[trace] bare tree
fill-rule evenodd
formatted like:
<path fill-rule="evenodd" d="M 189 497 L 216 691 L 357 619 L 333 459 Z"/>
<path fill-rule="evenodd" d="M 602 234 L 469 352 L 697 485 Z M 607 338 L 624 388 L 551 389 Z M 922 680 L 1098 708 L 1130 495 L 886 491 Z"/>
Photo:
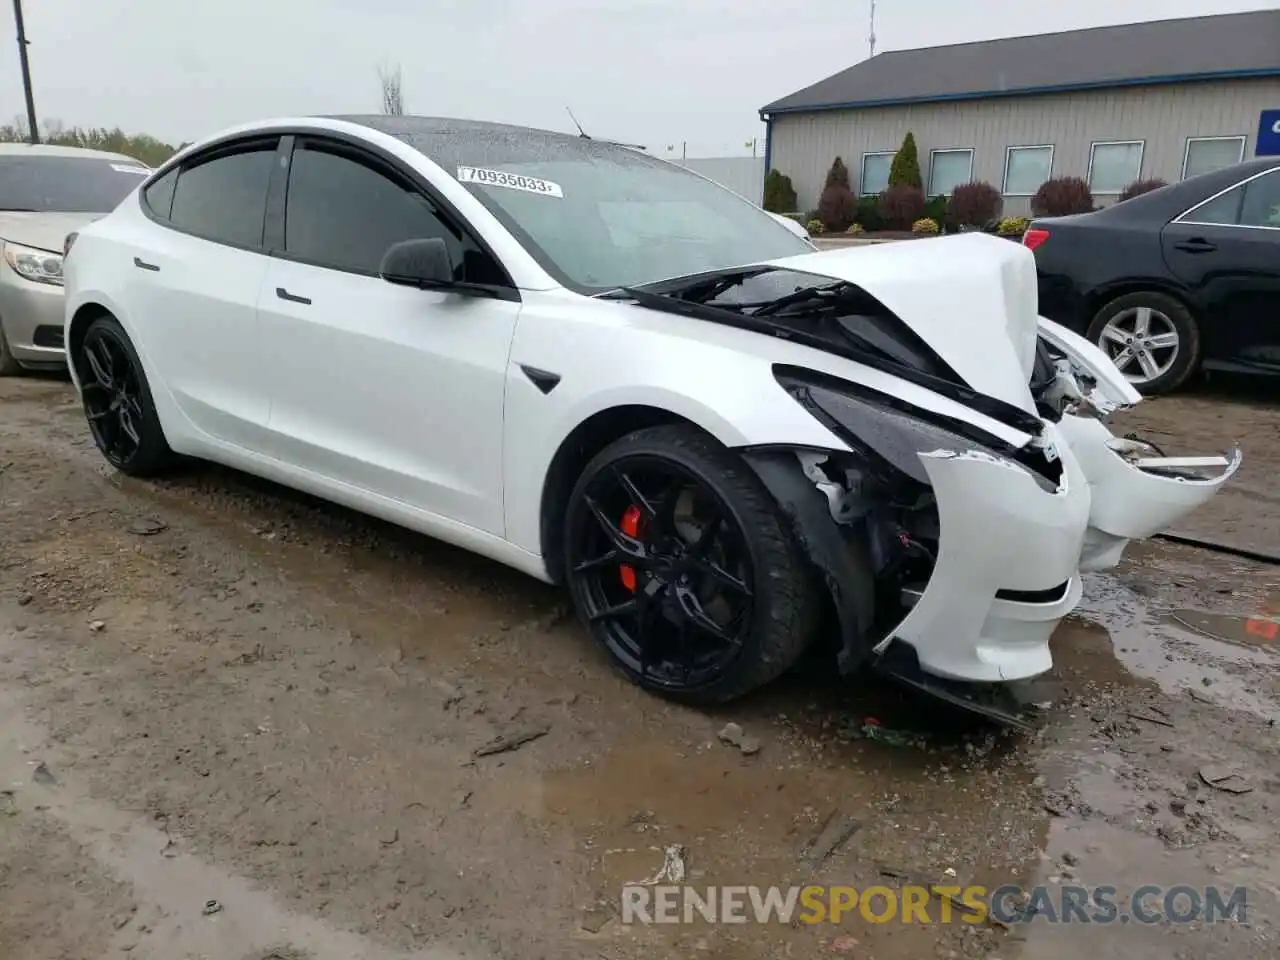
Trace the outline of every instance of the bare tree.
<path fill-rule="evenodd" d="M 392 68 L 378 68 L 382 94 L 382 113 L 389 115 L 398 116 L 404 114 L 404 104 L 402 90 L 401 69 L 399 65 Z"/>

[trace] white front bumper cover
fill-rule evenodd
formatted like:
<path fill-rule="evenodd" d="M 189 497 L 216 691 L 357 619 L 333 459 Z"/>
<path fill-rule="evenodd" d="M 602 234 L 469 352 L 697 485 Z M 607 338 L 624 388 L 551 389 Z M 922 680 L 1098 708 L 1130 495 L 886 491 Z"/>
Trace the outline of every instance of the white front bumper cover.
<path fill-rule="evenodd" d="M 1045 435 L 1061 451 L 1063 472 L 1056 491 L 1022 465 L 980 452 L 933 451 L 920 455 L 932 485 L 940 519 L 939 551 L 930 581 L 908 614 L 877 649 L 885 649 L 895 639 L 910 644 L 925 672 L 948 679 L 982 682 L 1018 681 L 1046 672 L 1053 664 L 1047 641 L 1060 619 L 1073 609 L 1082 594 L 1078 566 L 1090 512 L 1090 494 L 1082 470 L 1051 425 Z"/>

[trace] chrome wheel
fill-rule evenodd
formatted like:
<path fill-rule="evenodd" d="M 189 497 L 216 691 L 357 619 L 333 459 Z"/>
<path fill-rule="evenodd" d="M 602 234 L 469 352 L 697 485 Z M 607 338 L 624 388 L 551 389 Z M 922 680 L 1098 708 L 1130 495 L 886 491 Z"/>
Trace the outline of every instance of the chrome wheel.
<path fill-rule="evenodd" d="M 1180 337 L 1172 319 L 1160 310 L 1149 306 L 1134 306 L 1116 313 L 1105 325 L 1098 336 L 1098 344 L 1126 377 L 1136 385 L 1146 384 L 1168 373 L 1177 360 L 1181 346 Z"/>

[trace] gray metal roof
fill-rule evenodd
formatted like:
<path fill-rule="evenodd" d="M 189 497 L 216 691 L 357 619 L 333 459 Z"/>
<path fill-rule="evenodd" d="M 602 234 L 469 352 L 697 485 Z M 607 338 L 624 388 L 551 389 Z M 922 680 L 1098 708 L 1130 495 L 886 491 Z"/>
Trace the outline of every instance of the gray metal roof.
<path fill-rule="evenodd" d="M 1280 10 L 1262 11 L 1140 23 L 882 53 L 761 108 L 761 115 L 953 100 L 1255 76 L 1280 76 Z"/>

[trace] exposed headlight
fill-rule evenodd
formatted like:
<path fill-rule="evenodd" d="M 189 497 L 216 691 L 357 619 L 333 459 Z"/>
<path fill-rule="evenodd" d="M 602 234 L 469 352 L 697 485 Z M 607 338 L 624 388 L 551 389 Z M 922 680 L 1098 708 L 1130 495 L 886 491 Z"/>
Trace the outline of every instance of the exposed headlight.
<path fill-rule="evenodd" d="M 775 368 L 777 381 L 795 399 L 854 449 L 883 460 L 900 473 L 928 486 L 930 482 L 919 455 L 937 450 L 978 451 L 1022 466 L 1048 493 L 1057 489 L 1057 479 L 1031 467 L 1023 452 L 960 421 L 951 421 L 945 424 L 924 418 L 904 409 L 891 398 L 865 395 L 857 385 L 808 371 L 802 373 L 794 368 Z"/>
<path fill-rule="evenodd" d="M 62 286 L 63 282 L 63 255 L 61 254 L 9 242 L 3 242 L 4 259 L 13 270 L 29 281 Z"/>

